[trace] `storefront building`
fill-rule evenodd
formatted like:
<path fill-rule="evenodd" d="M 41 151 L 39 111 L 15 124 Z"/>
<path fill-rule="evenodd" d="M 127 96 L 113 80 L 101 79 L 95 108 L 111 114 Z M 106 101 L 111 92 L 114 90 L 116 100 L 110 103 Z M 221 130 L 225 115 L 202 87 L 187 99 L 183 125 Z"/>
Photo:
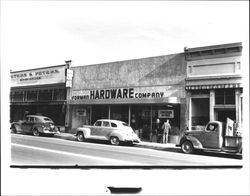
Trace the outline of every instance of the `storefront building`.
<path fill-rule="evenodd" d="M 186 110 L 185 87 L 186 69 L 184 53 L 153 57 L 131 60 L 84 66 L 72 67 L 73 73 L 73 78 L 70 99 L 69 127 L 73 131 L 78 127 L 84 125 L 92 124 L 98 119 L 114 119 L 121 120 L 128 123 L 133 129 L 139 131 L 141 138 L 150 140 L 152 132 L 158 127 L 157 118 L 160 124 L 169 118 L 172 128 L 172 134 L 178 134 L 180 130 L 186 126 Z"/>
<path fill-rule="evenodd" d="M 242 78 L 242 72 L 241 74 L 242 66 L 241 61 L 242 43 L 231 43 L 233 44 L 228 44 L 194 48 L 185 48 L 185 55 L 187 63 L 187 72 L 186 85 L 187 97 L 188 125 L 189 130 L 196 129 L 200 126 L 205 126 L 210 121 L 216 120 L 226 122 L 228 117 L 240 126 L 242 125 L 242 95 L 243 91 Z"/>
<path fill-rule="evenodd" d="M 65 116 L 67 107 L 67 103 L 66 96 L 67 98 L 66 77 L 66 71 L 70 66 L 70 61 L 66 61 L 66 64 L 62 65 L 55 66 L 36 69 L 25 70 L 19 71 L 11 72 L 11 80 L 10 103 L 10 122 L 21 120 L 25 118 L 23 117 L 28 114 L 33 114 L 42 115 L 52 118 L 56 125 L 65 126 Z"/>

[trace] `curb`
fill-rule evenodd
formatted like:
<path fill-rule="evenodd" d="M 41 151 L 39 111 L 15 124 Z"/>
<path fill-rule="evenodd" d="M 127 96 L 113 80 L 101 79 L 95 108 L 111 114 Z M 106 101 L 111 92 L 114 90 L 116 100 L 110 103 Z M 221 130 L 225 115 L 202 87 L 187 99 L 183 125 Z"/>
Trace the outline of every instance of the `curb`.
<path fill-rule="evenodd" d="M 137 143 L 136 142 L 134 146 L 144 148 L 155 149 L 160 150 L 173 149 L 177 149 L 176 145 L 172 143 L 163 144 L 159 143 L 149 142 L 145 142 L 141 141 L 143 142 Z M 60 138 L 67 140 L 75 141 L 76 140 L 76 136 L 74 134 L 70 133 L 67 133 L 61 132 L 57 134 L 55 134 L 55 137 Z"/>
<path fill-rule="evenodd" d="M 176 145 L 171 143 L 165 144 L 149 142 L 143 142 L 139 143 L 136 143 L 135 146 L 147 148 L 158 149 L 162 150 L 164 149 L 177 148 Z"/>

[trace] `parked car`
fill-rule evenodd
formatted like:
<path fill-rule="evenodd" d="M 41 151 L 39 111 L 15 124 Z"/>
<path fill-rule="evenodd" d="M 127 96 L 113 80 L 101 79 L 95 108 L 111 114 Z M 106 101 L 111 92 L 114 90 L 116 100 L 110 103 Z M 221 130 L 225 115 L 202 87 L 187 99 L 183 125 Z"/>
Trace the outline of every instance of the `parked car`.
<path fill-rule="evenodd" d="M 140 140 L 133 130 L 127 123 L 117 120 L 104 119 L 100 119 L 95 122 L 93 126 L 86 125 L 82 127 L 77 128 L 76 132 L 76 136 L 78 141 L 84 141 L 85 139 L 89 139 L 104 140 L 109 141 L 113 145 L 119 145 L 121 142 L 125 142 L 133 144 L 134 143 L 138 143 L 141 141 Z"/>
<path fill-rule="evenodd" d="M 11 129 L 13 133 L 22 132 L 27 133 L 31 133 L 35 136 L 39 136 L 40 134 L 44 134 L 53 135 L 58 132 L 58 130 L 53 121 L 49 118 L 45 116 L 35 115 L 27 115 L 25 119 L 26 120 L 19 120 L 21 121 L 11 123 Z"/>

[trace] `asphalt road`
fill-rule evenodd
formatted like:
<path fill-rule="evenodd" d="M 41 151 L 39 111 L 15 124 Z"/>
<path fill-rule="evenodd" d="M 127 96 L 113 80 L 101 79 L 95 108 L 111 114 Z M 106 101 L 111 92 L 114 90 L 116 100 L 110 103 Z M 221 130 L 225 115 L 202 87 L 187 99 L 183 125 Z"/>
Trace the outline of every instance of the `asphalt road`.
<path fill-rule="evenodd" d="M 162 151 L 153 149 L 141 148 L 134 146 L 113 146 L 105 143 L 81 142 L 67 140 L 51 137 L 37 137 L 29 135 L 15 134 L 11 134 L 11 160 L 13 165 L 41 165 L 72 166 L 76 165 L 81 166 L 160 166 L 234 166 L 242 166 L 242 160 L 225 158 L 226 157 L 212 157 L 193 154 L 186 154 L 166 151 Z"/>

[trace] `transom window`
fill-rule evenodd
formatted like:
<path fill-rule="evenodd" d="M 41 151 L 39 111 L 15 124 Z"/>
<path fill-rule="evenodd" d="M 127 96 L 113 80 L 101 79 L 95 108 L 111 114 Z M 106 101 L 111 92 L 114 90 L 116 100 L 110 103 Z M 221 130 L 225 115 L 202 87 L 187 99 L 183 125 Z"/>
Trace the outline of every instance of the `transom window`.
<path fill-rule="evenodd" d="M 219 90 L 215 90 L 215 104 L 223 104 L 221 105 L 230 104 L 235 104 L 235 89 L 217 89 Z"/>

